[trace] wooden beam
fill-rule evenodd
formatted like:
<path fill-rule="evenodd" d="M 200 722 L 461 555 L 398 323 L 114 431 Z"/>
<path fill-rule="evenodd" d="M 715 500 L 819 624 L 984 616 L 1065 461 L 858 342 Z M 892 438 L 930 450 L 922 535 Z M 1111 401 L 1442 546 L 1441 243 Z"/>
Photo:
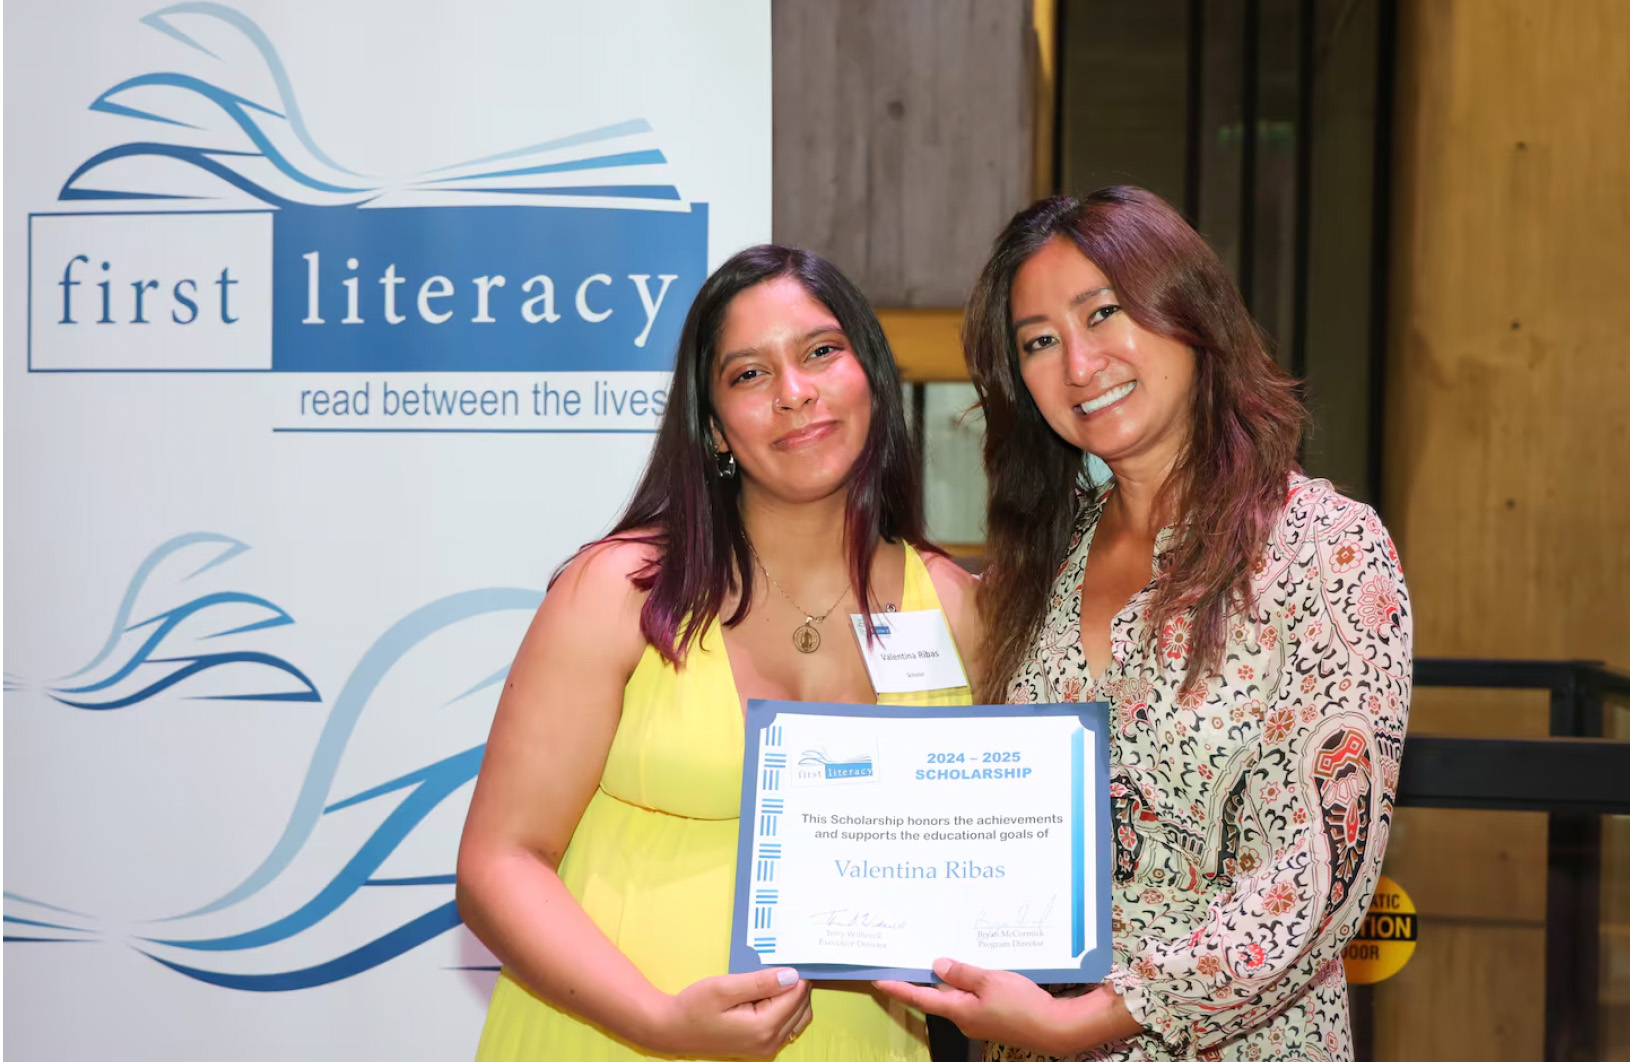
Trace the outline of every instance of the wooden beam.
<path fill-rule="evenodd" d="M 1034 95 L 1032 193 L 1034 199 L 1046 198 L 1059 192 L 1054 183 L 1057 85 L 1058 73 L 1057 0 L 1032 0 L 1033 82 Z"/>
<path fill-rule="evenodd" d="M 961 308 L 888 308 L 878 310 L 878 316 L 905 381 L 909 383 L 962 382 L 968 379 L 960 337 L 963 315 Z"/>

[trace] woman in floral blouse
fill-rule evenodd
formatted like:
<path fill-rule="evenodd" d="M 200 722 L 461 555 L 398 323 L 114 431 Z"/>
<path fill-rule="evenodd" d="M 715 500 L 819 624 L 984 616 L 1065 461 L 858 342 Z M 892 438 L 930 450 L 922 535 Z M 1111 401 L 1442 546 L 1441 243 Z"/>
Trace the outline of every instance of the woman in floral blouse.
<path fill-rule="evenodd" d="M 1295 458 L 1306 416 L 1291 379 L 1275 365 L 1217 255 L 1166 203 L 1139 188 L 1109 188 L 1087 197 L 1046 199 L 1016 216 L 999 240 L 971 301 L 964 344 L 986 419 L 985 463 L 989 476 L 988 559 L 979 599 L 989 637 L 987 698 L 1019 703 L 1102 699 L 1112 708 L 1113 970 L 1105 984 L 1055 997 L 1022 977 L 941 960 L 939 989 L 885 982 L 883 989 L 988 1039 L 986 1062 L 1066 1056 L 1088 1059 L 1343 1060 L 1352 1054 L 1341 950 L 1363 918 L 1377 879 L 1391 819 L 1411 683 L 1411 620 L 1395 549 L 1374 511 L 1299 473 Z M 1084 482 L 1083 452 L 1101 457 L 1113 475 L 1104 485 Z"/>

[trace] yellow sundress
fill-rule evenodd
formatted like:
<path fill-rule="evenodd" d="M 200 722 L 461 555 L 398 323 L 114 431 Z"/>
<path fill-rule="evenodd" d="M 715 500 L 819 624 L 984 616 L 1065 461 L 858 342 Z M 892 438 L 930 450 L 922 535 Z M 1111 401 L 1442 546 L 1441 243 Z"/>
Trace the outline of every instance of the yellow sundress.
<path fill-rule="evenodd" d="M 558 869 L 563 881 L 591 918 L 660 991 L 675 992 L 702 978 L 727 973 L 735 872 L 744 732 L 744 717 L 717 619 L 677 670 L 648 646 L 625 688 L 622 714 L 600 782 L 584 812 Z M 777 1058 L 783 1062 L 924 1062 L 930 1057 L 922 1015 L 877 997 L 864 981 L 813 990 L 813 1021 Z M 504 970 L 494 988 L 476 1062 L 610 1062 L 674 1056 L 653 1055 L 536 996 Z M 921 557 L 908 544 L 901 610 L 940 609 L 940 602 Z M 966 687 L 878 698 L 882 704 L 971 705 L 971 691 Z"/>

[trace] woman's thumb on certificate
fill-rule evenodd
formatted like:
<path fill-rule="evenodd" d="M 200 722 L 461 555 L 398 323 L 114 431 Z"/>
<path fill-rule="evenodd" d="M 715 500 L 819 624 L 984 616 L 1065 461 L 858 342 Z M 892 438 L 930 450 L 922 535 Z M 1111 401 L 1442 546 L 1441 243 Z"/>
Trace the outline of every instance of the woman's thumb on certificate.
<path fill-rule="evenodd" d="M 962 963 L 946 958 L 941 958 L 934 961 L 932 968 L 936 976 L 947 984 L 960 989 L 977 993 L 989 972 L 981 968 Z"/>

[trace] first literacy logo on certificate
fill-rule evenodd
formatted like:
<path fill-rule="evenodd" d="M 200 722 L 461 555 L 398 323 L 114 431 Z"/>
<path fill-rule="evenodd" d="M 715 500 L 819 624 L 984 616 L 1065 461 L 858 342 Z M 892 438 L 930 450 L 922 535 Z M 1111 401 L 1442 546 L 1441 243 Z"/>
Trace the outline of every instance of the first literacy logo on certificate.
<path fill-rule="evenodd" d="M 836 784 L 869 784 L 875 781 L 874 767 L 876 758 L 874 745 L 870 750 L 857 751 L 847 748 L 842 755 L 832 756 L 824 746 L 805 749 L 799 756 L 792 783 L 798 787 L 821 786 Z"/>

